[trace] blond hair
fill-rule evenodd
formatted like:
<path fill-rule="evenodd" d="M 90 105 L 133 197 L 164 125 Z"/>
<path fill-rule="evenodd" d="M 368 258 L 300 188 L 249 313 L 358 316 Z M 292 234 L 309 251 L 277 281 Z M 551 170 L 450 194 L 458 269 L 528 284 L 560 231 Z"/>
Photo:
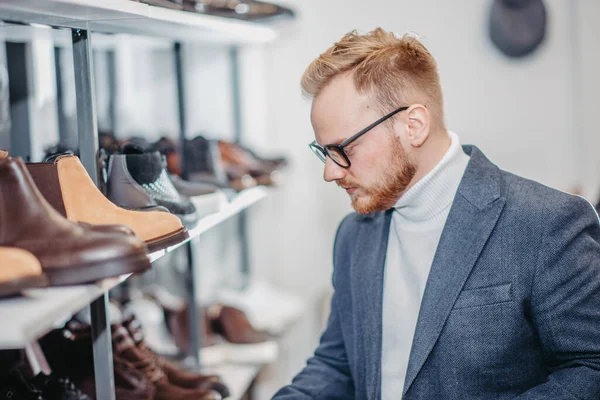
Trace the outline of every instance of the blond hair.
<path fill-rule="evenodd" d="M 423 44 L 412 35 L 397 36 L 380 28 L 376 29 L 363 35 L 353 31 L 345 35 L 310 64 L 302 76 L 301 83 L 303 94 L 307 97 L 312 98 L 318 95 L 326 85 L 336 77 L 347 72 L 352 74 L 355 87 L 359 92 L 372 95 L 374 100 L 385 114 L 399 107 L 417 103 L 425 105 L 432 116 L 432 129 L 444 128 L 443 97 L 436 61 Z"/>

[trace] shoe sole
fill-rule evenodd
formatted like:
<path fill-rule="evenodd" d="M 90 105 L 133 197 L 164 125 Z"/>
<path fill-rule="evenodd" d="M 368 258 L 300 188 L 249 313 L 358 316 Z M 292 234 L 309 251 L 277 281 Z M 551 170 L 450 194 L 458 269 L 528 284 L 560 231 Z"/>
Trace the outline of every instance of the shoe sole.
<path fill-rule="evenodd" d="M 189 233 L 184 226 L 177 231 L 145 242 L 149 253 L 161 250 L 178 244 L 189 238 Z"/>
<path fill-rule="evenodd" d="M 48 279 L 44 274 L 40 275 L 28 276 L 12 280 L 8 282 L 0 283 L 0 297 L 6 297 L 13 296 L 19 294 L 23 290 L 34 288 L 38 288 L 48 286 Z"/>
<path fill-rule="evenodd" d="M 123 275 L 123 274 L 144 272 L 150 268 L 151 264 L 148 258 L 144 253 L 137 255 L 109 260 L 91 264 L 81 264 L 66 268 L 59 268 L 51 270 L 45 269 L 44 271 L 48 278 L 51 286 L 58 286 L 73 285 L 91 283 L 107 278 Z"/>

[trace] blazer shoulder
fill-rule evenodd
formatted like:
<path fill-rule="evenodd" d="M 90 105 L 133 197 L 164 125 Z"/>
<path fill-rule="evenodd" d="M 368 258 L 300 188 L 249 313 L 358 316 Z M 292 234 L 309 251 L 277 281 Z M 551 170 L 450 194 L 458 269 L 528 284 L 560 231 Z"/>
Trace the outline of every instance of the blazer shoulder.
<path fill-rule="evenodd" d="M 591 203 L 580 196 L 575 195 L 556 189 L 550 187 L 538 182 L 504 171 L 501 172 L 506 183 L 505 187 L 506 191 L 505 195 L 508 206 L 519 213 L 524 217 L 543 218 L 549 221 L 553 220 L 562 215 L 572 215 L 573 213 L 591 215 L 596 213 Z"/>

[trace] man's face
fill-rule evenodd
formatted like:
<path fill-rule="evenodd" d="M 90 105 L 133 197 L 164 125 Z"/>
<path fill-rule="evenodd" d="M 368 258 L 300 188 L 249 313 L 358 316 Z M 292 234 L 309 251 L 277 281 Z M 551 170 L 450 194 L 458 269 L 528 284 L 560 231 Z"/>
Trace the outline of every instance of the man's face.
<path fill-rule="evenodd" d="M 402 114 L 398 114 L 393 133 L 388 124 L 380 124 L 344 148 L 351 162 L 351 167 L 347 169 L 340 167 L 328 157 L 325 164 L 324 179 L 329 182 L 334 181 L 348 193 L 355 211 L 364 214 L 388 209 L 393 206 L 410 183 L 416 172 L 416 167 L 402 146 L 400 138 L 405 127 L 402 123 Z M 361 130 L 383 116 L 381 112 L 369 97 L 356 91 L 350 74 L 339 76 L 322 90 L 312 103 L 311 120 L 318 145 L 339 143 Z"/>

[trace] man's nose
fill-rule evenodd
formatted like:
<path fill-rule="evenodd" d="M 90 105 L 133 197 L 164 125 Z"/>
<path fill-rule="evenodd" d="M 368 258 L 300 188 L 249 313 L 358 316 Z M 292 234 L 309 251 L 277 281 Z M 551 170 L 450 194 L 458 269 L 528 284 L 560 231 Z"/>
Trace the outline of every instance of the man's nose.
<path fill-rule="evenodd" d="M 339 180 L 345 177 L 346 173 L 346 169 L 341 167 L 332 161 L 330 157 L 327 157 L 325 163 L 324 172 L 323 177 L 325 181 L 330 182 L 335 180 Z"/>

